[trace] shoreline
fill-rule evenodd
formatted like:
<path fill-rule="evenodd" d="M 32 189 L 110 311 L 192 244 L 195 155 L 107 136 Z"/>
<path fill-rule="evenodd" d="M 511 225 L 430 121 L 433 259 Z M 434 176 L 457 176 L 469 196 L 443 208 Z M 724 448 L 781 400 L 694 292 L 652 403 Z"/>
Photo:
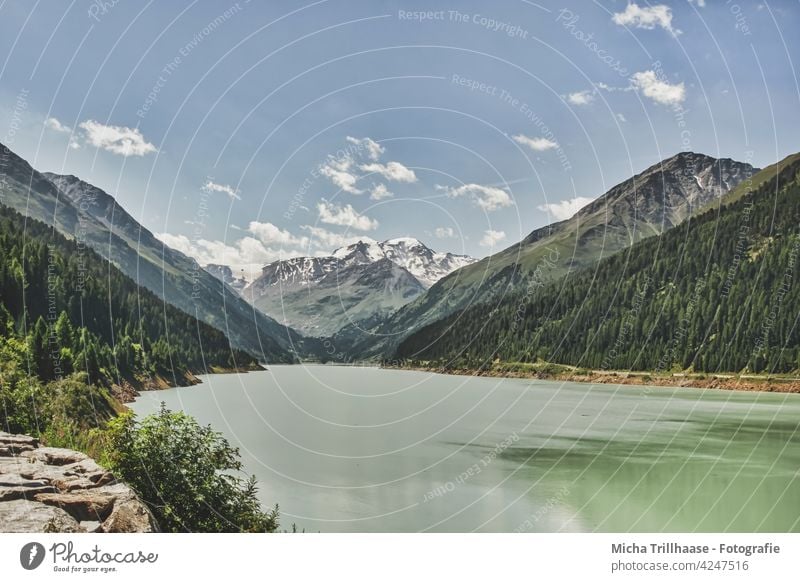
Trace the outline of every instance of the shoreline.
<path fill-rule="evenodd" d="M 156 375 L 146 378 L 137 379 L 133 382 L 125 380 L 120 384 L 113 384 L 110 389 L 111 395 L 125 405 L 134 401 L 143 393 L 196 385 L 203 383 L 200 377 L 215 374 L 228 374 L 245 373 L 268 370 L 267 365 L 256 364 L 252 366 L 233 368 L 226 368 L 213 366 L 208 370 L 202 373 L 190 370 L 176 377 L 178 381 L 174 383 L 161 375 Z"/>
<path fill-rule="evenodd" d="M 773 376 L 761 376 L 754 374 L 739 375 L 735 374 L 700 374 L 678 373 L 666 375 L 643 371 L 620 371 L 580 369 L 570 366 L 558 364 L 544 364 L 540 365 L 530 364 L 494 365 L 488 370 L 457 368 L 446 369 L 441 367 L 420 365 L 400 365 L 381 366 L 382 369 L 397 370 L 422 371 L 448 375 L 559 381 L 593 384 L 644 386 L 671 388 L 689 388 L 754 392 L 800 394 L 800 378 L 784 378 Z M 564 368 L 560 371 L 554 371 L 553 368 Z"/>

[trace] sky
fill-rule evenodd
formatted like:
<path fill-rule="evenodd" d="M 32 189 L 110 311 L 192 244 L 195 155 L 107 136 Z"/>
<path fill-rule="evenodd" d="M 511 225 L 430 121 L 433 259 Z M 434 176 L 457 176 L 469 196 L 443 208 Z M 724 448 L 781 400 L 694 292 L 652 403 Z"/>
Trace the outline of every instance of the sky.
<path fill-rule="evenodd" d="M 536 228 L 567 217 L 620 181 L 677 152 L 694 151 L 764 166 L 800 149 L 800 94 L 796 68 L 800 55 L 800 5 L 795 1 L 754 2 L 713 0 L 655 2 L 437 1 L 340 0 L 247 2 L 150 2 L 126 0 L 41 1 L 0 4 L 0 141 L 41 170 L 75 175 L 104 189 L 164 242 L 206 263 L 224 263 L 249 274 L 271 261 L 292 256 L 323 255 L 356 240 L 414 236 L 436 250 L 485 256 L 517 242 Z"/>

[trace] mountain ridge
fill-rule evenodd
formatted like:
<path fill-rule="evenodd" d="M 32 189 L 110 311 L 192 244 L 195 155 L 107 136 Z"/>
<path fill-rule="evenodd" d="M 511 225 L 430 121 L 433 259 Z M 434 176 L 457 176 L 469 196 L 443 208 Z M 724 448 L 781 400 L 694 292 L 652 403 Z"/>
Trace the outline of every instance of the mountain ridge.
<path fill-rule="evenodd" d="M 795 220 L 800 210 L 800 156 L 793 155 L 767 169 L 771 176 L 761 176 L 750 191 L 718 209 L 709 209 L 696 216 L 683 227 L 635 243 L 628 258 L 619 254 L 603 259 L 596 272 L 581 271 L 567 288 L 556 281 L 540 287 L 529 297 L 518 292 L 497 303 L 472 306 L 416 330 L 400 344 L 394 357 L 463 368 L 479 368 L 497 361 L 529 363 L 541 361 L 602 370 L 640 370 L 661 373 L 674 371 L 784 374 L 800 368 L 800 340 L 793 309 L 800 301 L 800 286 L 788 284 L 800 268 L 800 238 Z"/>
<path fill-rule="evenodd" d="M 570 217 L 534 230 L 520 242 L 475 263 L 455 271 L 434 284 L 426 293 L 400 309 L 389 318 L 357 339 L 348 338 L 350 353 L 373 357 L 392 352 L 399 341 L 412 331 L 473 304 L 504 297 L 524 277 L 536 272 L 545 280 L 554 280 L 591 266 L 606 257 L 630 247 L 633 243 L 673 228 L 704 207 L 713 199 L 719 199 L 758 170 L 750 165 L 727 158 L 719 159 L 692 152 L 681 152 L 647 168 L 614 186 Z"/>
<path fill-rule="evenodd" d="M 59 232 L 92 248 L 114 264 L 137 284 L 151 291 L 168 303 L 219 329 L 228 336 L 235 347 L 245 349 L 265 362 L 290 362 L 296 360 L 295 350 L 303 348 L 303 337 L 253 309 L 237 293 L 203 270 L 195 260 L 161 242 L 117 203 L 115 198 L 101 189 L 74 176 L 39 172 L 25 160 L 5 146 L 1 146 L 5 154 L 2 172 L 5 184 L 1 203 L 25 215 L 55 227 Z"/>
<path fill-rule="evenodd" d="M 380 243 L 367 238 L 337 249 L 330 255 L 318 257 L 299 257 L 271 262 L 262 268 L 262 274 L 243 289 L 242 295 L 260 310 L 313 337 L 323 337 L 334 334 L 342 328 L 363 321 L 369 321 L 373 325 L 424 292 L 436 280 L 462 265 L 474 262 L 471 257 L 449 253 L 437 253 L 416 239 L 407 237 L 386 240 Z"/>

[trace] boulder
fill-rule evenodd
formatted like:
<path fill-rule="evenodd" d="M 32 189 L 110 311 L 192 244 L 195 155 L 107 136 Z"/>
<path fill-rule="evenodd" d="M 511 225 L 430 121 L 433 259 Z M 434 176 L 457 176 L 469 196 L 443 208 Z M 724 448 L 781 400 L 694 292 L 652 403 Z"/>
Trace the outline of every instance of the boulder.
<path fill-rule="evenodd" d="M 110 494 L 100 492 L 96 489 L 87 489 L 64 493 L 39 493 L 34 496 L 34 500 L 44 504 L 60 507 L 78 521 L 88 521 L 97 520 L 102 522 L 109 516 L 117 498 Z"/>
<path fill-rule="evenodd" d="M 75 519 L 61 509 L 32 501 L 22 500 L 13 500 L 0 503 L 0 524 L 3 532 L 12 533 L 77 533 L 87 531 Z"/>
<path fill-rule="evenodd" d="M 107 533 L 140 532 L 159 532 L 158 527 L 150 511 L 142 502 L 135 498 L 115 503 L 111 515 L 102 523 L 102 531 Z"/>
<path fill-rule="evenodd" d="M 37 439 L 24 435 L 16 435 L 0 432 L 0 532 L 158 532 L 158 527 L 150 511 L 130 487 L 116 480 L 114 475 L 85 454 L 67 449 L 50 447 L 40 447 Z"/>

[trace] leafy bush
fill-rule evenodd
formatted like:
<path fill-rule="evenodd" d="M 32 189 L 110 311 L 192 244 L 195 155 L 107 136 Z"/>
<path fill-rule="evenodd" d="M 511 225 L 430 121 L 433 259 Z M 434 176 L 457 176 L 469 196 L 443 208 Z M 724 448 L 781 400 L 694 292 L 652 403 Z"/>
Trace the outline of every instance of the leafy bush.
<path fill-rule="evenodd" d="M 255 477 L 241 478 L 242 467 L 238 449 L 232 447 L 222 435 L 209 427 L 202 427 L 192 417 L 180 412 L 171 412 L 162 404 L 161 410 L 138 423 L 130 412 L 109 421 L 107 459 L 116 475 L 128 483 L 150 507 L 163 531 L 238 532 L 274 532 L 278 526 L 277 505 L 272 512 L 263 512 L 257 498 Z"/>

